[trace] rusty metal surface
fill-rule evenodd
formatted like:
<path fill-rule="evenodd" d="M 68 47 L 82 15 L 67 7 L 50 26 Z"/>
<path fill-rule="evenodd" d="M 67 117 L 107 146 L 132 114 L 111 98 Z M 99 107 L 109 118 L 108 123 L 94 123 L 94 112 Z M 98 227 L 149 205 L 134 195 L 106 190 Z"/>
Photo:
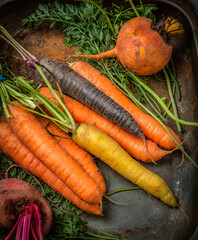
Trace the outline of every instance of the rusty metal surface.
<path fill-rule="evenodd" d="M 178 167 L 182 159 L 181 152 L 175 151 L 174 153 L 163 158 L 156 166 L 152 164 L 142 164 L 162 177 L 166 181 L 173 191 L 188 216 L 190 221 L 189 225 L 181 210 L 168 207 L 161 202 L 142 191 L 122 192 L 111 197 L 115 202 L 128 203 L 127 205 L 117 205 L 104 198 L 103 207 L 104 217 L 92 216 L 84 213 L 84 216 L 91 226 L 130 239 L 139 240 L 145 239 L 150 240 L 183 240 L 198 239 L 196 235 L 192 238 L 198 224 L 198 193 L 197 189 L 198 177 L 197 169 L 186 159 L 182 165 Z M 198 50 L 197 46 L 198 36 L 197 14 L 189 2 L 178 0 L 168 1 L 164 0 L 160 1 L 154 1 L 150 0 L 150 2 L 156 2 L 161 10 L 170 15 L 180 20 L 184 26 L 185 32 L 185 36 L 173 43 L 174 47 L 173 60 L 176 66 L 178 83 L 180 87 L 182 96 L 181 101 L 177 103 L 179 108 L 179 114 L 180 118 L 190 121 L 198 121 Z M 63 42 L 63 34 L 56 30 L 44 28 L 37 30 L 26 30 L 21 24 L 21 19 L 25 17 L 35 9 L 39 1 L 18 0 L 9 3 L 0 7 L 1 24 L 29 51 L 39 58 L 47 57 L 57 60 L 67 60 L 67 56 L 75 51 L 75 48 L 71 49 L 66 47 Z M 120 176 L 106 165 L 97 159 L 97 163 L 102 172 L 107 184 L 108 192 L 121 187 L 132 186 L 131 183 Z M 181 137 L 184 141 L 184 147 L 191 157 L 196 160 L 198 157 L 198 148 L 197 144 L 198 136 L 198 130 L 193 127 L 183 126 Z M 10 57 L 13 53 L 17 55 L 13 49 L 9 47 L 0 39 L 0 50 L 3 55 L 6 56 L 14 71 L 31 79 L 31 70 L 20 60 L 16 58 Z M 168 97 L 165 84 L 151 80 L 150 85 L 159 95 Z M 177 132 L 175 125 L 169 118 L 167 124 Z"/>

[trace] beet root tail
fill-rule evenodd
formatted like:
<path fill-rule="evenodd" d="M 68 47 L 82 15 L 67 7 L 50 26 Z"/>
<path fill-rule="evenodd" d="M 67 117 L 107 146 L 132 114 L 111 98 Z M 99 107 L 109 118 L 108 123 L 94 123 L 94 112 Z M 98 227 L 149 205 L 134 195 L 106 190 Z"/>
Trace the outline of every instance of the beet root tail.
<path fill-rule="evenodd" d="M 80 55 L 74 54 L 76 55 L 71 55 L 71 57 L 80 58 L 84 58 L 93 59 L 97 60 L 105 58 L 112 58 L 116 57 L 116 48 L 113 48 L 113 49 L 97 54 L 93 55 L 89 54 L 91 55 Z"/>

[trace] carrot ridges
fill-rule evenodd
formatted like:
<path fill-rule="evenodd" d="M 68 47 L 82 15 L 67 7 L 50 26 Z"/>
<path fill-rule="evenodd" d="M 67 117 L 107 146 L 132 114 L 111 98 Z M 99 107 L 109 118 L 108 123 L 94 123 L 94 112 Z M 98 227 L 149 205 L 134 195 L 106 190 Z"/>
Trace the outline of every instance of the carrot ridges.
<path fill-rule="evenodd" d="M 35 156 L 33 154 L 20 140 L 14 133 L 6 122 L 0 122 L 0 149 L 15 162 L 34 175 L 42 180 L 65 198 L 71 201 L 75 205 L 84 211 L 88 213 L 99 215 L 103 215 L 100 208 L 99 204 L 88 204 L 84 202 L 67 187 L 54 173 L 50 170 Z"/>
<path fill-rule="evenodd" d="M 96 87 L 89 81 L 74 71 L 66 64 L 51 60 L 47 59 L 43 59 L 40 63 L 44 66 L 43 71 L 50 82 L 55 89 L 57 88 L 56 84 L 54 83 L 52 75 L 50 75 L 48 71 L 52 73 L 58 82 L 63 92 L 64 93 L 80 102 L 95 111 L 100 115 L 111 121 L 127 131 L 135 135 L 138 135 L 142 133 L 142 130 L 133 118 L 131 114 L 103 92 Z M 49 69 L 47 72 L 45 68 Z"/>
<path fill-rule="evenodd" d="M 55 141 L 46 130 L 39 122 L 34 115 L 27 111 L 21 108 L 12 105 L 8 105 L 11 114 L 13 118 L 6 119 L 8 123 L 14 132 L 29 149 L 33 153 L 65 183 L 75 194 L 79 196 L 82 200 L 92 204 L 101 202 L 102 196 L 101 191 L 99 187 L 81 168 L 61 147 L 57 145 Z M 15 104 L 20 105 L 17 101 Z"/>
<path fill-rule="evenodd" d="M 91 126 L 87 124 L 80 124 L 73 136 L 74 141 L 80 146 L 99 158 L 107 164 L 122 176 L 141 187 L 146 191 L 154 196 L 159 198 L 165 203 L 173 207 L 178 207 L 179 205 L 173 193 L 162 178 L 156 174 L 147 169 L 141 165 L 135 160 L 115 141 L 106 134 L 99 129 Z"/>
<path fill-rule="evenodd" d="M 166 131 L 154 118 L 149 115 L 145 113 L 140 109 L 121 92 L 107 77 L 103 75 L 95 68 L 86 62 L 78 61 L 73 64 L 71 68 L 89 81 L 117 102 L 131 114 L 141 128 L 146 138 L 151 140 L 162 147 L 168 149 L 173 149 L 177 146 Z M 173 135 L 179 144 L 181 144 L 181 139 L 170 129 L 171 134 Z"/>
<path fill-rule="evenodd" d="M 147 153 L 144 145 L 142 140 L 134 135 L 130 134 L 96 113 L 92 110 L 83 105 L 77 101 L 65 95 L 64 96 L 64 100 L 68 109 L 77 123 L 85 123 L 90 124 L 98 128 L 107 134 L 121 145 L 130 155 L 139 160 L 146 162 L 151 162 L 151 160 Z M 168 154 L 172 152 L 172 151 L 163 150 L 155 143 L 150 140 L 146 140 L 147 148 L 155 162 L 159 160 Z M 47 87 L 39 88 L 40 93 L 41 93 L 60 107 Z"/>
<path fill-rule="evenodd" d="M 105 194 L 106 190 L 106 185 L 102 175 L 98 168 L 95 164 L 90 154 L 86 151 L 79 147 L 71 138 L 71 137 L 59 128 L 53 123 L 46 119 L 41 117 L 37 117 L 37 118 L 41 124 L 45 127 L 48 125 L 48 130 L 49 130 L 51 134 L 55 134 L 55 136 L 52 135 L 55 140 L 63 149 L 65 151 L 71 156 L 92 179 L 98 184 L 101 189 L 103 195 Z M 56 137 L 56 136 L 60 136 L 61 137 Z M 67 137 L 69 138 L 67 140 L 66 137 Z M 62 137 L 63 137 L 65 138 L 61 138 Z"/>

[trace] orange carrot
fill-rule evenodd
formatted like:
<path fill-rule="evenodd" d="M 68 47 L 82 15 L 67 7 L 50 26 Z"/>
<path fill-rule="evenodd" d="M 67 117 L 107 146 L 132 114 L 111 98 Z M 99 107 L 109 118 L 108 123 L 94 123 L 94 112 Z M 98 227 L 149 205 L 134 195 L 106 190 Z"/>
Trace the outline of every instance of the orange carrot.
<path fill-rule="evenodd" d="M 79 74 L 85 78 L 93 84 L 107 95 L 111 97 L 114 101 L 118 103 L 130 113 L 141 128 L 146 138 L 150 139 L 162 147 L 168 149 L 172 149 L 178 147 L 166 131 L 154 118 L 149 115 L 145 113 L 134 104 L 105 76 L 103 75 L 99 71 L 89 64 L 85 62 L 79 61 L 73 64 L 71 68 Z M 181 143 L 180 138 L 169 128 L 168 128 L 180 145 Z"/>
<path fill-rule="evenodd" d="M 75 205 L 84 211 L 88 213 L 99 215 L 103 215 L 100 208 L 98 204 L 88 204 L 79 199 L 58 177 L 39 160 L 20 140 L 14 133 L 6 122 L 0 122 L 0 149 L 16 163 L 23 167 L 25 169 L 41 179 L 47 184 L 60 194 L 65 198 L 69 200 Z"/>
<path fill-rule="evenodd" d="M 100 171 L 93 161 L 93 159 L 89 153 L 83 149 L 78 146 L 71 138 L 70 136 L 63 131 L 56 125 L 53 123 L 51 121 L 47 129 L 53 134 L 55 135 L 54 138 L 57 143 L 78 163 L 81 167 L 100 187 L 103 195 L 105 194 L 106 190 L 106 185 L 103 177 Z M 39 122 L 46 128 L 46 127 L 49 122 L 46 118 L 38 117 Z M 61 136 L 62 137 L 57 137 L 57 136 Z M 60 138 L 63 137 L 65 138 Z"/>
<path fill-rule="evenodd" d="M 59 146 L 47 131 L 40 123 L 33 114 L 28 111 L 13 105 L 8 105 L 9 110 L 13 118 L 7 118 L 7 122 L 15 133 L 28 148 L 34 154 L 52 171 L 82 200 L 90 204 L 101 203 L 102 199 L 102 194 L 98 184 L 86 174 L 78 164 Z M 21 105 L 20 103 L 14 100 L 13 104 Z"/>
<path fill-rule="evenodd" d="M 117 142 L 131 155 L 137 159 L 146 162 L 150 162 L 152 161 L 145 148 L 144 144 L 141 139 L 133 135 L 128 133 L 124 130 L 119 127 L 96 113 L 92 110 L 75 100 L 71 98 L 64 95 L 64 99 L 67 107 L 76 122 L 81 123 L 86 123 L 94 126 L 98 128 L 107 134 Z M 147 146 L 150 154 L 154 161 L 158 161 L 159 160 L 166 155 L 173 151 L 167 151 L 163 150 L 157 146 L 157 144 L 149 140 L 146 140 Z M 51 92 L 47 87 L 39 88 L 39 92 L 54 102 L 60 107 L 57 101 Z"/>

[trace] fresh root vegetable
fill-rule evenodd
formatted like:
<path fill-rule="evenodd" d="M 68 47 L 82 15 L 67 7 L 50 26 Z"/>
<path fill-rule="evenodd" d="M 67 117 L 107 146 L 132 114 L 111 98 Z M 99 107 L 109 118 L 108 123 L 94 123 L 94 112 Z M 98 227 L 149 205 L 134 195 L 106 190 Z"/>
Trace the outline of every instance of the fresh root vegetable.
<path fill-rule="evenodd" d="M 64 150 L 56 144 L 55 140 L 51 137 L 47 131 L 38 121 L 34 115 L 22 107 L 19 102 L 15 101 L 8 105 L 8 109 L 12 117 L 12 118 L 7 117 L 6 120 L 14 132 L 38 158 L 58 176 L 76 194 L 83 200 L 91 204 L 97 203 L 101 203 L 102 197 L 100 187 L 81 169 L 79 165 L 69 158 Z M 106 134 L 100 130 L 90 125 L 85 124 L 75 125 L 72 129 L 72 139 L 81 147 L 102 160 L 123 176 L 141 187 L 146 191 L 154 196 L 160 198 L 165 203 L 173 207 L 179 207 L 175 197 L 172 192 L 163 179 L 142 166 L 136 161 L 116 142 Z M 63 105 L 72 120 L 72 117 L 62 100 L 57 95 L 39 66 L 35 63 L 35 59 L 26 51 L 24 56 L 24 49 L 22 48 L 11 38 L 12 41 L 23 57 L 27 60 L 31 60 L 41 75 L 47 86 L 49 86 L 50 90 L 59 102 Z M 10 35 L 1 27 L 2 32 L 6 35 L 8 42 L 10 42 Z M 61 68 L 55 69 L 57 74 L 65 64 L 60 64 Z M 78 91 L 74 94 L 80 95 L 83 90 L 81 85 L 81 91 Z M 59 78 L 63 80 L 63 75 Z M 56 79 L 55 72 L 53 73 Z M 90 101 L 87 98 L 86 101 Z M 73 80 L 71 83 L 76 81 Z"/>
<path fill-rule="evenodd" d="M 166 43 L 167 41 L 167 36 L 171 36 L 175 34 L 180 34 L 184 32 L 182 25 L 178 21 L 174 19 L 169 17 L 165 20 L 161 20 L 158 24 L 154 24 L 151 19 L 143 17 L 135 17 L 124 24 L 120 30 L 117 40 L 116 45 L 114 48 L 105 52 L 94 55 L 72 55 L 72 57 L 85 58 L 94 59 L 98 60 L 104 58 L 112 58 L 116 57 L 120 62 L 123 66 L 133 73 L 144 76 L 145 75 L 151 75 L 156 73 L 163 69 L 169 61 L 171 57 L 172 53 L 172 47 Z"/>
<path fill-rule="evenodd" d="M 128 132 L 133 134 L 141 138 L 145 145 L 146 150 L 148 154 L 154 162 L 147 149 L 145 137 L 142 130 L 133 118 L 131 114 L 104 93 L 97 88 L 91 83 L 71 69 L 67 64 L 59 62 L 46 59 L 39 60 L 23 48 L 20 44 L 16 42 L 4 28 L 0 25 L 0 29 L 5 36 L 0 36 L 13 46 L 30 65 L 38 70 L 44 81 L 49 88 L 49 85 L 59 89 L 68 95 L 74 98 L 89 107 L 95 111 L 99 114 L 116 124 Z"/>
<path fill-rule="evenodd" d="M 77 123 L 86 123 L 96 127 L 103 131 L 117 142 L 132 156 L 137 159 L 146 162 L 150 162 L 152 161 L 150 157 L 146 151 L 145 147 L 141 139 L 133 135 L 128 133 L 116 125 L 99 115 L 89 108 L 88 108 L 74 99 L 71 98 L 65 95 L 63 95 L 66 106 L 72 115 L 74 119 Z M 172 153 L 172 151 L 163 150 L 155 143 L 149 140 L 146 140 L 146 143 L 151 156 L 154 161 L 158 161 L 159 160 L 168 154 Z M 46 97 L 52 101 L 58 106 L 60 107 L 59 103 L 51 92 L 48 87 L 41 87 L 38 91 Z"/>
<path fill-rule="evenodd" d="M 175 207 L 179 206 L 172 192 L 162 178 L 147 169 L 142 166 L 127 153 L 119 144 L 106 134 L 102 131 L 94 126 L 88 125 L 90 124 L 81 123 L 73 134 L 72 139 L 81 147 L 97 157 L 103 161 L 116 171 L 121 175 L 139 186 L 149 193 L 156 197 L 160 198 L 163 202 L 171 206 Z"/>
<path fill-rule="evenodd" d="M 8 105 L 9 111 L 13 118 L 8 118 L 6 119 L 9 125 L 14 132 L 36 157 L 37 157 L 52 171 L 82 200 L 90 204 L 96 204 L 101 203 L 102 199 L 102 195 L 101 190 L 97 183 L 92 179 L 82 169 L 56 142 L 52 137 L 36 118 L 33 114 L 17 106 L 21 106 L 20 102 L 14 101 L 13 100 L 12 104 L 18 105 L 16 106 L 10 104 Z"/>
<path fill-rule="evenodd" d="M 146 138 L 151 140 L 162 147 L 168 149 L 173 149 L 177 147 L 176 143 L 175 143 L 167 132 L 160 123 L 151 116 L 147 114 L 140 109 L 119 90 L 108 78 L 100 73 L 101 72 L 89 64 L 81 61 L 77 61 L 70 67 L 76 72 L 81 75 L 89 81 L 106 94 L 117 102 L 131 114 L 141 128 Z M 167 127 L 179 144 L 181 144 L 181 139 L 171 129 Z"/>
<path fill-rule="evenodd" d="M 39 121 L 49 132 L 53 137 L 57 143 L 59 145 L 70 155 L 93 180 L 98 184 L 101 189 L 103 195 L 105 194 L 106 190 L 106 185 L 103 177 L 99 169 L 94 162 L 92 157 L 91 156 L 88 152 L 81 148 L 73 141 L 69 135 L 62 130 L 56 125 L 45 118 L 41 117 L 37 117 Z"/>
<path fill-rule="evenodd" d="M 47 131 L 30 112 L 18 107 L 9 104 L 8 108 L 13 118 L 7 118 L 8 123 L 12 129 L 33 153 L 48 167 L 62 180 L 79 196 L 82 200 L 92 204 L 97 203 L 101 203 L 102 199 L 101 191 L 98 185 L 84 172 L 82 170 L 78 164 L 67 160 L 66 154 L 62 148 L 58 148 L 57 145 Z M 146 169 L 137 162 L 116 142 L 106 134 L 100 130 L 90 125 L 84 124 L 76 125 L 76 131 L 73 132 L 72 139 L 81 147 L 102 160 L 123 176 L 141 187 L 146 191 L 156 197 L 160 198 L 165 203 L 171 206 L 175 207 L 179 206 L 173 194 L 164 181 L 157 175 Z M 78 165 L 80 170 L 76 169 Z M 15 101 L 18 105 L 20 104 Z"/>
<path fill-rule="evenodd" d="M 8 178 L 0 180 L 0 228 L 13 228 L 9 234 L 6 239 L 7 240 L 11 239 L 15 233 L 16 235 L 16 239 L 32 239 L 44 240 L 43 236 L 47 234 L 50 230 L 53 216 L 52 211 L 48 203 L 34 187 L 30 184 L 21 180 L 13 178 Z"/>
<path fill-rule="evenodd" d="M 40 69 L 39 73 L 44 74 L 53 87 L 57 88 L 56 81 L 58 81 L 58 84 L 62 91 L 64 93 L 76 99 L 94 110 L 99 114 L 110 120 L 129 132 L 130 132 L 142 138 L 144 138 L 142 131 L 138 125 L 134 120 L 131 115 L 118 104 L 97 88 L 91 83 L 71 69 L 67 64 L 57 61 L 53 61 L 49 59 L 45 59 L 39 60 L 26 51 L 24 52 L 23 47 L 16 42 L 2 26 L 0 26 L 0 29 L 6 37 L 0 36 L 2 37 L 16 48 L 23 57 L 28 62 L 30 66 L 34 68 Z"/>
<path fill-rule="evenodd" d="M 106 134 L 100 130 L 94 127 L 87 124 L 80 124 L 73 136 L 73 140 L 80 146 L 84 149 L 88 151 L 99 158 L 124 177 L 129 180 L 136 184 L 149 193 L 158 198 L 168 205 L 174 207 L 180 207 L 175 197 L 172 192 L 163 179 L 154 173 L 142 166 L 136 161 L 116 142 Z"/>
<path fill-rule="evenodd" d="M 12 130 L 6 122 L 0 122 L 0 150 L 1 150 L 16 163 L 32 174 L 41 179 L 53 189 L 64 197 L 70 201 L 79 208 L 84 211 L 88 213 L 103 216 L 101 207 L 97 204 L 88 204 L 80 199 L 75 193 L 71 190 L 48 168 L 43 164 L 41 160 L 36 157 L 21 141 L 18 137 Z"/>
<path fill-rule="evenodd" d="M 97 88 L 90 82 L 86 79 L 71 69 L 68 64 L 50 60 L 48 59 L 43 59 L 40 61 L 41 67 L 44 66 L 45 68 L 42 68 L 43 71 L 53 87 L 57 89 L 54 83 L 54 77 L 56 78 L 62 90 L 62 92 L 75 99 L 93 110 L 105 118 L 116 124 L 128 132 L 133 134 L 139 137 L 144 141 L 146 141 L 144 135 L 141 129 L 135 121 L 129 112 L 127 111 L 117 103 L 113 99 L 109 97 L 103 92 Z M 53 75 L 49 74 L 49 70 Z M 45 67 L 48 70 L 46 72 Z"/>

